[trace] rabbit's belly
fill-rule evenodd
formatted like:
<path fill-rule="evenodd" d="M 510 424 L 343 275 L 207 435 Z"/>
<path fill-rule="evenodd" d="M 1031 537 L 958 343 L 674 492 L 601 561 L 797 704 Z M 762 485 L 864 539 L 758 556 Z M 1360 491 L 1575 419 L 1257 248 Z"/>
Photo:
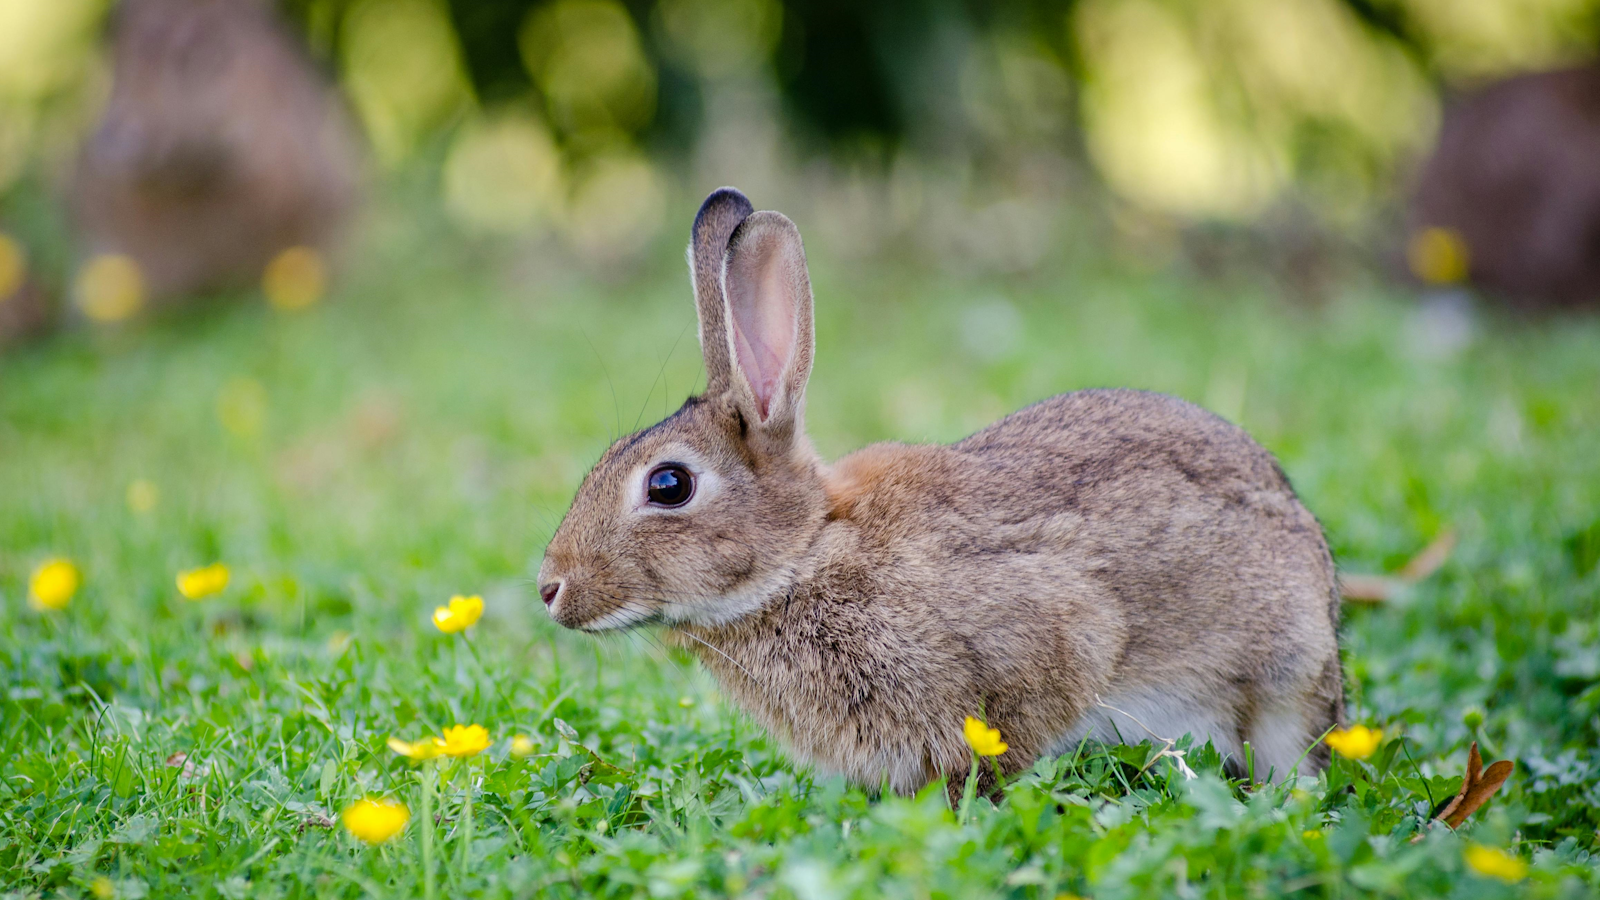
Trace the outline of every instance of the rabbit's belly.
<path fill-rule="evenodd" d="M 1134 744 L 1147 740 L 1159 742 L 1191 735 L 1197 745 L 1210 740 L 1221 755 L 1242 758 L 1242 751 L 1234 728 L 1229 723 L 1234 719 L 1230 711 L 1209 709 L 1194 697 L 1175 693 L 1140 692 L 1106 696 L 1069 727 L 1047 750 L 1047 756 L 1071 752 L 1086 738 L 1100 742 Z"/>

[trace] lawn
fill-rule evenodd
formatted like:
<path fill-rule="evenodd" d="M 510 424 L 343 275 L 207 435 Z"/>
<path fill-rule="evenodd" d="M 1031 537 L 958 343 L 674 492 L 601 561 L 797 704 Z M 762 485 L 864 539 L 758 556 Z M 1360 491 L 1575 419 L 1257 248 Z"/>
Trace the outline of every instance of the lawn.
<path fill-rule="evenodd" d="M 1085 747 L 1013 781 L 1003 802 L 952 811 L 938 786 L 915 798 L 880 797 L 795 767 L 772 740 L 724 702 L 704 672 L 646 632 L 597 640 L 552 626 L 531 588 L 541 549 L 588 466 L 612 438 L 675 408 L 699 377 L 693 313 L 680 246 L 663 246 L 638 270 L 585 273 L 555 251 L 469 245 L 424 222 L 374 231 L 330 301 L 299 314 L 277 314 L 253 294 L 110 332 L 81 330 L 0 357 L 0 888 L 5 897 L 425 897 L 425 842 L 440 896 L 886 898 L 1596 896 L 1600 875 L 1600 319 L 1507 320 L 1481 307 L 1464 339 L 1457 319 L 1423 312 L 1408 291 L 1355 276 L 1322 305 L 1294 304 L 1254 278 L 1204 281 L 1179 266 L 1081 252 L 1025 277 L 973 273 L 907 260 L 849 261 L 812 241 L 819 349 L 807 420 L 828 458 L 874 439 L 952 440 L 1034 399 L 1085 386 L 1124 385 L 1173 392 L 1240 422 L 1278 455 L 1347 572 L 1390 572 L 1447 530 L 1460 540 L 1442 569 L 1383 604 L 1348 606 L 1343 633 L 1351 720 L 1383 728 L 1386 743 L 1367 760 L 1339 759 L 1328 775 L 1273 785 L 1231 784 L 1206 748 L 1187 748 L 1192 780 L 1157 746 Z M 1458 834 L 1428 819 L 1458 788 L 1474 739 L 1488 758 L 1516 761 L 1508 784 Z M 480 756 L 418 765 L 386 747 L 459 723 L 484 725 L 492 742 Z M 341 810 L 364 795 L 398 797 L 413 817 L 394 841 L 369 848 L 338 824 Z M 29 574 L 51 556 L 74 560 L 84 583 L 61 613 L 29 608 Z M 440 634 L 429 615 L 455 593 L 484 597 L 483 620 L 460 635 Z M 232 571 L 225 591 L 194 601 L 179 595 L 176 573 L 220 560 Z M 424 778 L 436 778 L 432 826 L 422 816 Z"/>

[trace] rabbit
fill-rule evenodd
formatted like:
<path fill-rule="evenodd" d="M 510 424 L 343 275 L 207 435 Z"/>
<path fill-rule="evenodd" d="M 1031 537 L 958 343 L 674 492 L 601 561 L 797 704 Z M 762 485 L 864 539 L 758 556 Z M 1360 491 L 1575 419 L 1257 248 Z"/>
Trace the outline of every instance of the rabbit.
<path fill-rule="evenodd" d="M 1446 110 L 1435 150 L 1422 166 L 1410 201 L 1408 233 L 1412 240 L 1426 229 L 1445 228 L 1464 244 L 1466 277 L 1476 286 L 1513 307 L 1529 310 L 1600 305 L 1600 64 L 1576 68 L 1523 74 L 1497 82 L 1459 99 Z"/>
<path fill-rule="evenodd" d="M 804 433 L 805 391 L 814 356 L 813 301 L 800 233 L 781 212 L 755 211 L 742 193 L 725 187 L 709 195 L 694 221 L 689 257 L 707 385 L 666 420 L 614 443 L 588 473 L 546 550 L 536 581 L 549 615 L 565 628 L 594 632 L 654 625 L 698 658 L 731 697 L 803 762 L 866 787 L 913 793 L 941 778 L 957 794 L 974 758 L 962 735 L 967 715 L 997 727 L 1009 749 L 996 758 L 1008 776 L 1090 738 L 1111 742 L 1192 736 L 1213 742 L 1238 774 L 1246 773 L 1245 741 L 1256 777 L 1320 771 L 1329 757 L 1319 737 L 1343 720 L 1343 682 L 1336 632 L 1340 601 L 1332 558 L 1317 520 L 1302 506 L 1273 457 L 1237 427 L 1180 399 L 1134 390 L 1082 390 L 1038 402 L 952 445 L 874 444 L 830 464 L 821 460 Z M 978 783 L 991 793 L 997 785 L 985 764 Z"/>
<path fill-rule="evenodd" d="M 266 0 L 129 0 L 116 11 L 112 92 L 101 121 L 81 150 L 71 186 L 75 223 L 91 253 L 125 253 L 137 260 L 151 300 L 171 302 L 194 292 L 253 284 L 276 254 L 293 246 L 309 246 L 326 254 L 333 251 L 359 199 L 360 146 L 342 103 Z"/>

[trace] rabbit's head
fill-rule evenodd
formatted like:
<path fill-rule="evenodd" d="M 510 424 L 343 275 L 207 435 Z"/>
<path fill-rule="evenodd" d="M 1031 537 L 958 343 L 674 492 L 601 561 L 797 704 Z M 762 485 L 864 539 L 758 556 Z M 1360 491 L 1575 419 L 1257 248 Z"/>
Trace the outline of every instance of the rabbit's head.
<path fill-rule="evenodd" d="M 548 547 L 539 575 L 539 590 L 553 618 L 566 627 L 597 631 L 653 622 L 717 625 L 754 612 L 785 590 L 822 525 L 827 507 L 819 462 L 803 433 L 803 400 L 813 354 L 812 299 L 800 235 L 791 221 L 777 212 L 753 212 L 747 198 L 726 187 L 705 200 L 693 226 L 689 257 L 708 387 L 663 422 L 613 443 L 588 475 Z"/>

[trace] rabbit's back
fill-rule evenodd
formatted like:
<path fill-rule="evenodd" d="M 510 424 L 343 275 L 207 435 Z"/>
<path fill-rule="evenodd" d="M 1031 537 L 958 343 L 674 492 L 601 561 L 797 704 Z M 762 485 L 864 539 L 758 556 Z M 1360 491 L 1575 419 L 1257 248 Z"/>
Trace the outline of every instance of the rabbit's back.
<path fill-rule="evenodd" d="M 1134 705 L 1153 691 L 1183 684 L 1193 695 L 1243 694 L 1233 714 L 1243 739 L 1251 739 L 1251 719 L 1273 715 L 1274 698 L 1293 698 L 1291 719 L 1306 716 L 1312 737 L 1341 719 L 1342 687 L 1336 636 L 1339 602 L 1334 566 L 1319 524 L 1299 501 L 1275 459 L 1243 430 L 1192 404 L 1168 396 L 1132 390 L 1089 390 L 1056 396 L 1026 408 L 951 447 L 996 469 L 1008 487 L 1001 502 L 966 511 L 1001 527 L 1019 521 L 1073 518 L 1072 541 L 1061 551 L 1064 564 L 1102 588 L 1122 614 L 1125 638 L 1108 693 Z M 1256 736 L 1257 748 L 1272 736 Z"/>

